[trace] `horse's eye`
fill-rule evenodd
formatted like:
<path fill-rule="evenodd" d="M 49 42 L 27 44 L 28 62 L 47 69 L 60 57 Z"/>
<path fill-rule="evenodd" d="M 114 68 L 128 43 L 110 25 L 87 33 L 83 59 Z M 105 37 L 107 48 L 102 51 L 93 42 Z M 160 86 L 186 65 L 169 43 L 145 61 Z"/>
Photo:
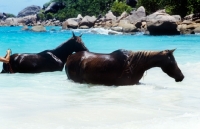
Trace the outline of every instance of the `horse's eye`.
<path fill-rule="evenodd" d="M 168 58 L 169 59 L 171 59 L 169 55 Z"/>

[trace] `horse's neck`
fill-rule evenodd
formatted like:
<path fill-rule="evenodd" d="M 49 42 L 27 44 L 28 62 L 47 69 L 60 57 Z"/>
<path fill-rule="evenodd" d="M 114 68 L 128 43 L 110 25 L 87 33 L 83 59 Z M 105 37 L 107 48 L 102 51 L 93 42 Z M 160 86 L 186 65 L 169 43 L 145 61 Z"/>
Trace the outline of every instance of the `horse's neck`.
<path fill-rule="evenodd" d="M 134 71 L 144 72 L 149 69 L 153 67 L 160 67 L 160 61 L 158 52 L 144 51 L 142 51 L 140 52 L 131 53 L 130 56 L 130 62 L 132 62 L 132 69 L 134 69 Z"/>
<path fill-rule="evenodd" d="M 148 51 L 150 52 L 144 52 L 143 58 L 141 59 L 143 59 L 145 63 L 144 67 L 144 71 L 148 70 L 149 69 L 155 67 L 161 67 L 162 62 L 161 58 L 162 59 L 160 54 L 158 53 L 160 52 L 154 52 Z"/>
<path fill-rule="evenodd" d="M 69 41 L 67 42 L 66 42 L 62 44 L 56 48 L 52 50 L 52 53 L 60 59 L 61 59 L 62 62 L 65 62 L 68 56 L 74 52 L 73 48 L 71 46 L 71 42 Z"/>

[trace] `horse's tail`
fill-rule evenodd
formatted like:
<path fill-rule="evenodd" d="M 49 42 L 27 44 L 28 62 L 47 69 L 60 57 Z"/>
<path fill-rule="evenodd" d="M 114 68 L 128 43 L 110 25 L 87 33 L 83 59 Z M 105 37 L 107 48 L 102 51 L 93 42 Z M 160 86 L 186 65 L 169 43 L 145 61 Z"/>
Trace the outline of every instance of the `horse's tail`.
<path fill-rule="evenodd" d="M 9 68 L 8 64 L 4 63 L 3 62 L 2 69 L 1 73 L 9 73 L 9 70 L 8 72 Z"/>
<path fill-rule="evenodd" d="M 3 63 L 3 67 L 1 73 L 14 73 L 13 69 L 12 68 L 10 63 L 5 64 L 7 63 Z"/>

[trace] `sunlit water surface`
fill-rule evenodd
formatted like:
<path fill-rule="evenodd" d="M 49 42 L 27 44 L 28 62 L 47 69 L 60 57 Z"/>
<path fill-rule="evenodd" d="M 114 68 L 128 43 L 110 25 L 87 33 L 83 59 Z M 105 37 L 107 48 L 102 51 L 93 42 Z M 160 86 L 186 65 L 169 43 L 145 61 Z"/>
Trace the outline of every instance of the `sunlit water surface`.
<path fill-rule="evenodd" d="M 143 50 L 161 50 L 177 48 L 174 55 L 179 66 L 186 78 L 182 82 L 178 83 L 168 76 L 159 68 L 155 68 L 148 70 L 140 81 L 143 85 L 121 86 L 118 87 L 114 86 L 108 87 L 108 86 L 85 84 L 78 84 L 68 80 L 64 70 L 61 72 L 49 72 L 37 74 L 23 74 L 19 73 L 13 74 L 0 74 L 0 128 L 3 129 L 112 129 L 110 128 L 119 129 L 200 129 L 200 39 L 200 35 L 162 36 L 145 36 L 141 34 L 131 35 L 107 35 L 108 30 L 96 29 L 96 30 L 74 30 L 76 35 L 83 33 L 82 39 L 91 52 L 108 53 L 118 49 L 125 49 L 134 51 Z M 60 27 L 54 28 L 58 31 L 49 31 L 53 27 L 49 27 L 47 32 L 41 33 L 27 32 L 21 31 L 21 27 L 0 27 L 0 55 L 4 56 L 7 49 L 11 48 L 13 53 L 34 53 L 49 49 L 53 49 L 72 36 L 71 31 L 60 31 Z M 101 34 L 92 34 L 96 31 Z"/>

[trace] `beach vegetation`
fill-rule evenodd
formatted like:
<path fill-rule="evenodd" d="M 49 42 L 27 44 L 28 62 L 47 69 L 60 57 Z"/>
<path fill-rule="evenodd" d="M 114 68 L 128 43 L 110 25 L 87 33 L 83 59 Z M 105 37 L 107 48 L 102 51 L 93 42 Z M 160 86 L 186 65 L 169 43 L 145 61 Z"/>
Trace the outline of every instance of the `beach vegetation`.
<path fill-rule="evenodd" d="M 146 13 L 149 14 L 150 14 L 160 9 L 165 9 L 167 13 L 171 14 L 172 15 L 181 15 L 179 16 L 183 17 L 189 14 L 194 13 L 200 12 L 200 0 L 138 0 L 137 7 L 142 6 L 146 9 Z"/>
<path fill-rule="evenodd" d="M 42 11 L 41 9 L 40 11 L 37 16 L 38 16 L 38 19 L 41 20 L 46 20 L 44 13 L 43 9 Z"/>
<path fill-rule="evenodd" d="M 75 17 L 79 14 L 83 16 L 89 15 L 90 16 L 95 16 L 104 15 L 110 10 L 117 16 L 118 16 L 125 11 L 128 13 L 132 11 L 133 9 L 129 6 L 126 4 L 126 0 L 51 0 L 43 5 L 46 7 L 52 2 L 60 2 L 65 3 L 66 7 L 60 10 L 55 13 L 40 14 L 40 18 L 43 19 L 50 19 L 55 18 L 61 21 L 63 21 L 68 18 Z M 200 12 L 200 0 L 138 0 L 136 8 L 137 8 L 143 5 L 146 10 L 147 15 L 161 9 L 165 9 L 168 14 L 173 15 L 179 15 L 183 17 L 189 14 L 194 13 Z"/>
<path fill-rule="evenodd" d="M 53 14 L 53 17 L 61 21 L 62 21 L 68 18 L 75 17 L 79 14 L 80 14 L 83 16 L 89 15 L 90 16 L 95 16 L 104 15 L 110 10 L 112 10 L 115 14 L 119 15 L 123 12 L 125 11 L 129 12 L 131 11 L 131 7 L 125 4 L 125 0 L 51 0 L 51 1 L 45 4 L 45 6 L 50 4 L 50 2 L 63 2 L 66 6 L 64 9 L 60 10 L 57 12 Z M 48 15 L 50 14 L 45 14 Z"/>
<path fill-rule="evenodd" d="M 46 14 L 46 20 L 53 19 L 54 18 L 54 14 L 50 12 Z"/>
<path fill-rule="evenodd" d="M 11 17 L 17 17 L 15 15 L 10 13 L 6 13 L 6 15 L 8 18 Z"/>
<path fill-rule="evenodd" d="M 126 1 L 120 1 L 116 0 L 112 5 L 111 10 L 112 11 L 114 15 L 118 16 L 121 15 L 125 10 L 128 14 L 129 13 L 133 10 L 132 7 L 128 6 L 125 2 Z"/>

